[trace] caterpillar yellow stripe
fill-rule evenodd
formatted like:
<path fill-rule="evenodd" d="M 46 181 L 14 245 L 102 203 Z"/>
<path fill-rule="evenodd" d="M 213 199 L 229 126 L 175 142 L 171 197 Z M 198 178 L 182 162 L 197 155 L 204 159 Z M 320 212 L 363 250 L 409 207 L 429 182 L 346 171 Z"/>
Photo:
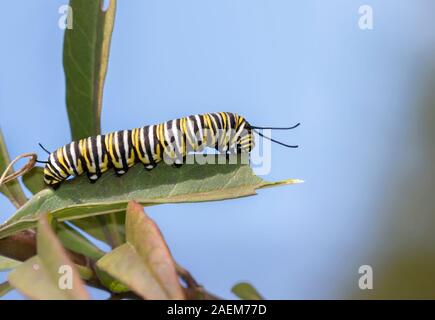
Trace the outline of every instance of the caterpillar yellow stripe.
<path fill-rule="evenodd" d="M 85 138 L 79 141 L 69 143 L 50 154 L 44 169 L 44 182 L 55 189 L 70 176 L 78 176 L 86 173 L 91 183 L 97 181 L 103 173 L 113 167 L 117 175 L 124 175 L 130 167 L 139 162 L 143 163 L 146 169 L 150 170 L 163 160 L 177 167 L 182 165 L 186 156 L 190 152 L 202 151 L 207 147 L 215 148 L 220 152 L 225 154 L 248 153 L 254 148 L 254 138 L 253 131 L 250 125 L 243 117 L 231 112 L 217 112 L 180 118 L 156 125 L 145 126 L 131 130 L 122 130 L 103 135 Z"/>

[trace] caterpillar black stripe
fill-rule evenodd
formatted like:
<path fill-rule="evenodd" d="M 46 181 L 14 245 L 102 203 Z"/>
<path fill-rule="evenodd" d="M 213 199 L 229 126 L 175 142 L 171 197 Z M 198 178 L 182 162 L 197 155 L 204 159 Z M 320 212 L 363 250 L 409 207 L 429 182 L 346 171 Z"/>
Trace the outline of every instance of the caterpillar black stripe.
<path fill-rule="evenodd" d="M 208 147 L 216 148 L 219 152 L 229 154 L 248 153 L 255 147 L 254 132 L 264 137 L 257 129 L 292 129 L 298 125 L 288 128 L 264 128 L 252 126 L 242 116 L 228 112 L 219 112 L 199 115 L 193 115 L 155 125 L 151 125 L 131 130 L 123 130 L 87 138 L 72 142 L 49 154 L 48 162 L 38 161 L 45 163 L 44 174 L 44 182 L 55 189 L 70 176 L 78 176 L 86 173 L 91 183 L 97 181 L 104 172 L 113 167 L 117 175 L 124 175 L 130 167 L 139 162 L 143 163 L 146 169 L 150 170 L 163 160 L 176 166 L 180 166 L 189 152 L 201 151 Z M 298 147 L 284 144 L 278 141 L 265 137 L 275 142 L 288 147 Z"/>

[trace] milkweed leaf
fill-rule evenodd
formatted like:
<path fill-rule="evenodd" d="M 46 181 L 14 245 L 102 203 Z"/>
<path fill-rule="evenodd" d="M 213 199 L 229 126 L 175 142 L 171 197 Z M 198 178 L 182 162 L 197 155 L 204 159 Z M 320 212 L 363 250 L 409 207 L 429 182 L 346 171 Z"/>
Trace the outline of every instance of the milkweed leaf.
<path fill-rule="evenodd" d="M 117 177 L 113 172 L 107 172 L 94 184 L 90 184 L 87 178 L 83 176 L 66 182 L 56 191 L 47 188 L 36 194 L 5 223 L 0 228 L 0 239 L 21 230 L 33 227 L 41 214 L 50 211 L 54 217 L 60 221 L 66 221 L 105 214 L 125 212 L 127 204 L 130 200 L 134 200 L 145 206 L 168 203 L 198 202 L 231 199 L 255 195 L 257 189 L 296 183 L 302 180 L 292 179 L 275 182 L 268 182 L 253 174 L 248 164 L 229 164 L 223 165 L 217 164 L 198 164 L 186 165 L 178 169 L 165 165 L 160 165 L 151 172 L 146 171 L 141 165 L 134 166 L 123 177 Z"/>

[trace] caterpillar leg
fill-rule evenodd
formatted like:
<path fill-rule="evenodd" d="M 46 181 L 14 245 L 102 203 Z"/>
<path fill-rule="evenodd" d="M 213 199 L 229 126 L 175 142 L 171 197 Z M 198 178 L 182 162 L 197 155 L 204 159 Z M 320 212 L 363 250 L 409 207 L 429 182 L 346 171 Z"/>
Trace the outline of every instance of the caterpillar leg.
<path fill-rule="evenodd" d="M 150 171 L 154 169 L 157 165 L 157 162 L 153 161 L 150 163 L 148 163 L 144 164 L 144 168 L 148 171 Z"/>
<path fill-rule="evenodd" d="M 120 177 L 125 174 L 128 170 L 128 167 L 127 169 L 123 168 L 117 169 L 119 168 L 115 168 L 115 172 L 118 177 Z"/>
<path fill-rule="evenodd" d="M 174 160 L 173 167 L 176 168 L 180 168 L 186 161 L 186 156 L 184 156 L 180 157 L 182 156 L 178 157 Z"/>
<path fill-rule="evenodd" d="M 62 183 L 57 183 L 55 184 L 51 184 L 50 187 L 54 190 L 60 189 L 59 188 L 61 184 Z"/>
<path fill-rule="evenodd" d="M 87 172 L 87 176 L 90 182 L 90 183 L 94 183 L 101 177 L 101 173 L 97 173 Z"/>
<path fill-rule="evenodd" d="M 227 145 L 225 150 L 226 160 L 229 161 L 230 157 L 237 154 L 238 153 L 240 153 L 236 145 L 231 145 L 233 146 Z"/>
<path fill-rule="evenodd" d="M 147 164 L 149 165 L 145 165 L 144 168 L 148 171 L 150 171 L 154 169 L 157 165 L 158 164 Z"/>

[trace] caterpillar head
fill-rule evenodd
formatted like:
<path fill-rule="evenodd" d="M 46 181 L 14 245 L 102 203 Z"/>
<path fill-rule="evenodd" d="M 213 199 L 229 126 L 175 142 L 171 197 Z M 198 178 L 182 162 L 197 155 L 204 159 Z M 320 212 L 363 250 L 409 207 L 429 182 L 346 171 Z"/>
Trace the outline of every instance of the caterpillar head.
<path fill-rule="evenodd" d="M 255 138 L 254 133 L 249 123 L 244 119 L 243 120 L 239 126 L 239 129 L 237 130 L 241 130 L 239 137 L 238 135 L 237 143 L 238 149 L 242 152 L 250 152 L 255 146 Z"/>
<path fill-rule="evenodd" d="M 49 163 L 47 163 L 44 169 L 44 180 L 45 184 L 53 188 L 53 189 L 57 189 L 60 185 L 60 183 L 64 180 L 58 178 L 56 173 L 53 169 L 52 165 Z"/>

